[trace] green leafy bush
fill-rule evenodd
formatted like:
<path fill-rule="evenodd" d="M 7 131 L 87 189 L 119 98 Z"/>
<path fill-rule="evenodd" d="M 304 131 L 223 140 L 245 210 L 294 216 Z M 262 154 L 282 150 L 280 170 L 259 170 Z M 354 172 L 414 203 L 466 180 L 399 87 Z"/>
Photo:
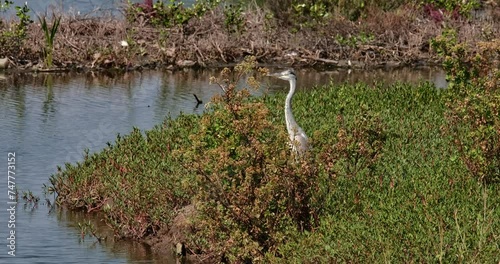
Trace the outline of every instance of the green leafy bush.
<path fill-rule="evenodd" d="M 500 73 L 499 69 L 500 43 L 498 39 L 488 42 L 480 43 L 474 51 L 464 43 L 457 43 L 455 31 L 446 31 L 443 35 L 434 40 L 433 45 L 440 55 L 444 57 L 443 64 L 450 82 L 450 94 L 447 105 L 449 109 L 446 115 L 451 125 L 445 130 L 454 137 L 462 159 L 470 171 L 479 180 L 486 183 L 500 180 L 500 106 L 499 85 Z"/>
<path fill-rule="evenodd" d="M 5 0 L 4 1 L 0 1 L 0 12 L 2 12 L 9 9 L 10 7 L 13 3 L 13 1 Z"/>
<path fill-rule="evenodd" d="M 150 6 L 138 5 L 129 5 L 126 10 L 127 18 L 132 21 L 138 20 L 138 18 L 142 16 L 146 21 L 155 26 L 162 26 L 168 28 L 179 25 L 184 25 L 192 18 L 201 16 L 208 11 L 219 5 L 220 0 L 205 0 L 197 1 L 190 7 L 185 7 L 182 1 L 171 0 L 167 3 L 160 0 Z"/>
<path fill-rule="evenodd" d="M 33 23 L 29 14 L 30 10 L 26 2 L 23 6 L 15 6 L 16 12 L 19 22 L 14 24 L 11 28 L 4 27 L 1 19 L 0 22 L 0 45 L 3 49 L 0 49 L 0 56 L 5 56 L 12 53 L 17 53 L 21 47 L 24 40 L 25 40 L 29 24 Z M 14 3 L 11 1 L 5 1 L 2 4 L 1 2 L 0 11 L 1 12 L 9 8 Z"/>
<path fill-rule="evenodd" d="M 357 84 L 353 85 L 343 85 L 311 91 L 296 101 L 313 109 L 303 125 L 317 131 L 311 138 L 315 139 L 314 146 L 322 146 L 325 151 L 318 150 L 323 157 L 314 161 L 329 169 L 326 174 L 331 177 L 320 176 L 320 193 L 325 194 L 319 223 L 313 230 L 289 234 L 288 240 L 278 247 L 279 256 L 267 254 L 268 262 L 293 263 L 313 262 L 318 263 L 347 262 L 370 263 L 388 261 L 400 263 L 417 262 L 496 262 L 500 236 L 496 230 L 500 225 L 497 219 L 500 209 L 495 205 L 500 199 L 498 185 L 480 185 L 456 156 L 458 152 L 451 138 L 443 135 L 441 129 L 449 124 L 444 114 L 448 111 L 446 104 L 448 91 L 439 90 L 429 84 L 414 86 L 399 84 L 389 86 Z M 365 164 L 364 169 L 352 170 L 356 156 L 361 155 L 351 151 L 361 149 L 359 144 L 345 144 L 355 137 L 360 142 L 378 139 L 369 149 L 376 150 L 381 147 L 373 162 L 368 158 L 359 159 L 358 164 Z M 342 133 L 342 128 L 347 128 L 347 133 Z M 322 169 L 318 169 L 319 174 L 325 173 Z M 383 132 L 374 134 L 371 130 Z M 362 120 L 374 120 L 369 123 Z"/>
<path fill-rule="evenodd" d="M 150 234 L 154 234 L 162 227 L 167 227 L 175 215 L 176 210 L 188 204 L 194 190 L 190 183 L 191 179 L 182 166 L 182 156 L 176 151 L 191 145 L 187 135 L 197 131 L 198 117 L 182 115 L 175 120 L 167 119 L 163 125 L 159 125 L 144 134 L 138 129 L 134 129 L 131 134 L 123 137 L 119 135 L 114 144 L 108 143 L 108 147 L 97 153 L 92 154 L 86 153 L 83 161 L 75 165 L 67 164 L 64 169 L 60 168 L 57 174 L 51 177 L 51 186 L 49 191 L 58 193 L 57 202 L 68 206 L 74 209 L 84 209 L 89 212 L 94 211 L 103 211 L 107 223 L 115 230 L 117 237 L 142 238 Z"/>
<path fill-rule="evenodd" d="M 408 2 L 407 1 L 401 0 L 382 1 L 376 0 L 364 0 L 346 1 L 338 0 L 334 1 L 322 0 L 318 1 L 308 0 L 303 1 L 293 0 L 281 0 L 277 1 L 265 1 L 266 5 L 272 12 L 276 18 L 287 24 L 295 24 L 310 25 L 313 23 L 322 23 L 335 16 L 342 16 L 352 21 L 356 21 L 357 20 L 366 14 L 368 7 L 377 7 L 385 11 L 394 9 Z"/>
<path fill-rule="evenodd" d="M 453 12 L 454 11 L 465 17 L 469 17 L 471 12 L 474 8 L 478 8 L 480 4 L 480 1 L 476 0 L 470 0 L 466 1 L 458 0 L 425 0 L 421 2 L 423 3 L 421 4 L 428 4 L 433 6 L 434 8 L 443 9 L 449 12 Z"/>
<path fill-rule="evenodd" d="M 312 215 L 315 210 L 310 200 L 318 182 L 315 169 L 307 160 L 298 163 L 294 162 L 288 144 L 288 138 L 279 125 L 272 123 L 269 117 L 269 111 L 265 104 L 250 98 L 248 89 L 236 90 L 236 83 L 244 77 L 256 61 L 248 60 L 235 68 L 234 73 L 227 69 L 223 71 L 221 78 L 227 81 L 214 79 L 224 89 L 224 95 L 213 100 L 210 108 L 211 114 L 202 116 L 200 132 L 190 137 L 194 143 L 190 153 L 192 159 L 189 163 L 197 182 L 198 189 L 194 202 L 199 213 L 194 222 L 196 230 L 191 243 L 206 253 L 213 256 L 215 261 L 225 259 L 231 262 L 254 261 L 262 260 L 265 254 L 269 252 L 275 253 L 277 246 L 285 241 L 286 233 L 297 230 L 309 230 L 312 226 Z M 257 86 L 251 76 L 248 80 L 250 86 Z M 229 81 L 231 73 L 235 75 L 234 80 Z"/>
<path fill-rule="evenodd" d="M 224 14 L 225 18 L 224 23 L 228 32 L 231 33 L 242 33 L 242 30 L 244 30 L 245 22 L 243 15 L 243 9 L 241 5 L 241 4 L 234 5 L 230 4 L 224 6 Z"/>

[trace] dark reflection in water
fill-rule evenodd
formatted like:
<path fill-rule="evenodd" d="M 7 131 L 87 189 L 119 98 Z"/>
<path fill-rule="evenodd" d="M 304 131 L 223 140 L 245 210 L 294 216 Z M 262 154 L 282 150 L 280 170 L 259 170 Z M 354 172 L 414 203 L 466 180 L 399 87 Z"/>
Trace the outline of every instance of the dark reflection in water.
<path fill-rule="evenodd" d="M 193 93 L 206 103 L 215 95 L 222 93 L 218 86 L 209 84 L 209 76 L 217 75 L 219 69 L 200 71 L 187 70 L 175 72 L 153 71 L 97 74 L 93 73 L 30 74 L 0 75 L 0 156 L 0 171 L 7 171 L 6 157 L 8 152 L 16 152 L 16 187 L 21 192 L 30 190 L 44 201 L 41 187 L 56 170 L 56 166 L 62 166 L 67 162 L 73 163 L 82 160 L 82 152 L 87 148 L 92 152 L 101 150 L 107 143 L 115 140 L 117 133 L 128 134 L 134 126 L 144 130 L 160 124 L 168 114 L 175 118 L 180 112 L 200 114 L 204 111 L 204 104 L 197 106 Z M 0 245 L 0 263 L 165 263 L 165 257 L 153 256 L 148 248 L 136 243 L 123 241 L 115 242 L 111 240 L 101 244 L 90 243 L 91 239 L 81 242 L 79 238 L 78 223 L 93 217 L 86 214 L 64 211 L 50 213 L 42 203 L 35 209 L 18 204 L 16 214 L 16 258 L 7 258 L 7 222 L 9 218 L 7 207 L 7 182 L 4 178 L 0 183 L 0 190 L 4 190 L 0 198 Z M 299 90 L 322 89 L 319 85 L 333 82 L 334 84 L 364 82 L 371 84 L 379 82 L 391 83 L 398 81 L 414 83 L 429 81 L 440 87 L 445 87 L 444 76 L 440 70 L 426 68 L 422 69 L 404 69 L 389 71 L 351 71 L 343 70 L 324 72 L 317 72 L 313 70 L 297 70 Z M 262 78 L 262 88 L 254 94 L 286 92 L 289 86 L 286 82 L 269 78 Z M 100 227 L 101 232 L 111 232 L 104 227 Z"/>
<path fill-rule="evenodd" d="M 76 236 L 79 244 L 91 250 L 97 250 L 101 247 L 105 248 L 106 255 L 111 259 L 121 259 L 125 258 L 128 263 L 175 263 L 175 259 L 173 254 L 169 256 L 160 256 L 154 255 L 149 246 L 135 241 L 115 239 L 112 231 L 102 220 L 99 215 L 94 213 L 88 214 L 84 212 L 67 210 L 63 208 L 59 210 L 55 210 L 52 214 L 56 215 L 58 222 L 66 228 L 74 230 L 76 235 L 80 230 L 78 223 L 84 223 L 89 222 L 96 228 L 96 232 L 100 237 L 105 238 L 99 243 L 96 238 L 91 236 L 85 236 L 82 240 L 81 236 Z"/>

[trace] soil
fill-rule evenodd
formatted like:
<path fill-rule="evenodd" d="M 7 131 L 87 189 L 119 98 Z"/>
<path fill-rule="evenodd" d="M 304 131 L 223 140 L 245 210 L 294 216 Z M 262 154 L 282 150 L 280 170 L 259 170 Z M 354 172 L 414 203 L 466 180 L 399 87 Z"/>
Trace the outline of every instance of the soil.
<path fill-rule="evenodd" d="M 192 228 L 191 225 L 190 218 L 195 216 L 196 211 L 194 205 L 188 205 L 180 210 L 174 219 L 169 229 L 163 229 L 157 234 L 145 238 L 144 242 L 150 246 L 152 251 L 156 254 L 164 256 L 174 256 L 178 258 L 183 257 L 188 259 L 187 263 L 193 263 L 200 262 L 199 255 L 194 252 L 185 252 L 191 250 L 185 248 L 186 237 Z M 176 250 L 179 245 L 179 252 Z"/>
<path fill-rule="evenodd" d="M 473 47 L 479 42 L 500 36 L 500 10 L 498 6 L 485 6 L 486 10 L 476 11 L 469 19 L 445 13 L 439 20 L 423 8 L 407 5 L 393 11 L 370 10 L 359 21 L 351 21 L 339 16 L 332 16 L 328 22 L 309 25 L 282 26 L 278 20 L 271 20 L 262 9 L 257 8 L 241 13 L 243 20 L 241 30 L 226 27 L 223 9 L 216 8 L 199 18 L 192 18 L 186 24 L 167 28 L 153 25 L 151 18 L 144 14 L 136 14 L 133 18 L 87 17 L 64 14 L 54 43 L 53 67 L 46 69 L 43 58 L 44 35 L 39 23 L 29 24 L 25 41 L 1 43 L 0 58 L 8 57 L 11 71 L 103 70 L 108 69 L 131 70 L 145 68 L 160 68 L 173 69 L 185 67 L 208 67 L 230 65 L 238 62 L 248 55 L 255 56 L 261 64 L 275 64 L 292 67 L 355 67 L 359 68 L 380 67 L 390 67 L 439 64 L 440 60 L 430 46 L 431 40 L 442 33 L 445 27 L 457 28 L 459 40 Z M 7 30 L 15 21 L 3 21 L 0 25 L 0 32 Z M 476 18 L 476 12 L 483 14 Z"/>

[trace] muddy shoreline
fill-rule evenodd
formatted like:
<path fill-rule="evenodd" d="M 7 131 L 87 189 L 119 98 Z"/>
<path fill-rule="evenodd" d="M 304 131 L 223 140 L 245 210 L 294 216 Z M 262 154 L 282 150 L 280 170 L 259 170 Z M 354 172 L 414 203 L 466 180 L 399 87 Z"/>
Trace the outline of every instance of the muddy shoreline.
<path fill-rule="evenodd" d="M 263 11 L 256 8 L 243 13 L 243 28 L 236 32 L 226 29 L 223 10 L 217 8 L 208 12 L 204 16 L 190 19 L 186 24 L 166 28 L 152 25 L 145 14 L 138 14 L 133 20 L 107 17 L 94 18 L 62 14 L 62 20 L 54 41 L 53 66 L 48 69 L 44 64 L 43 54 L 44 44 L 44 34 L 38 22 L 28 25 L 26 39 L 17 43 L 6 43 L 0 50 L 0 58 L 8 59 L 7 72 L 31 72 L 83 71 L 159 69 L 173 70 L 186 67 L 217 67 L 236 64 L 246 56 L 255 56 L 259 63 L 296 67 L 341 68 L 367 68 L 421 66 L 431 66 L 440 65 L 441 61 L 430 45 L 431 40 L 442 33 L 445 28 L 456 28 L 460 42 L 473 47 L 480 41 L 487 38 L 486 34 L 494 37 L 500 35 L 500 19 L 494 15 L 480 19 L 473 16 L 469 19 L 448 17 L 441 21 L 436 21 L 422 10 L 413 6 L 406 6 L 390 12 L 374 10 L 365 17 L 355 22 L 340 17 L 332 18 L 330 22 L 306 27 L 294 28 L 282 26 L 276 21 L 268 19 Z M 16 21 L 3 22 L 4 30 Z"/>

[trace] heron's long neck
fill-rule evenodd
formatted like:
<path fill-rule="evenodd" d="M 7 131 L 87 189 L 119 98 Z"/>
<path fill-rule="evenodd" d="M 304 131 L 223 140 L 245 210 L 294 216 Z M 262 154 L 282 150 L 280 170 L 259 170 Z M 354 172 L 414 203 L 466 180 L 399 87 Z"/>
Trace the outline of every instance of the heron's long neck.
<path fill-rule="evenodd" d="M 297 81 L 292 79 L 291 81 L 290 79 L 290 89 L 285 101 L 285 116 L 287 128 L 289 135 L 295 134 L 298 128 L 295 120 L 291 109 L 292 98 L 295 92 L 296 82 Z"/>

